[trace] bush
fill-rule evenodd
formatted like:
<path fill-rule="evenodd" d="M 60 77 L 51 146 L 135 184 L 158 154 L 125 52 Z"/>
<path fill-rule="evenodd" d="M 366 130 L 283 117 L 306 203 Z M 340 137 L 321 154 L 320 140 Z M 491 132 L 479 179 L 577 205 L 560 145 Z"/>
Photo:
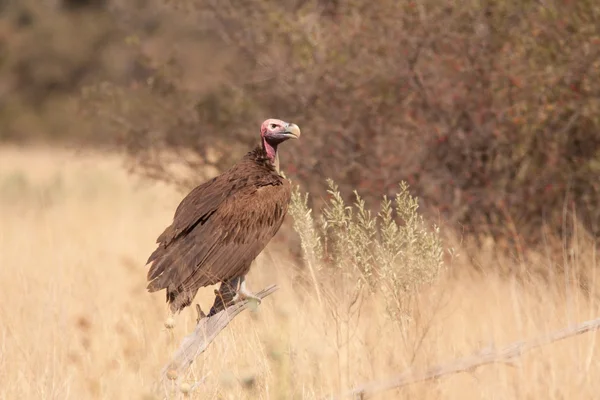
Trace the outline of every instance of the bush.
<path fill-rule="evenodd" d="M 74 141 L 92 143 L 106 143 L 113 139 L 103 135 L 100 139 L 87 134 L 86 120 L 80 119 L 76 112 L 77 98 L 81 85 L 96 79 L 118 80 L 125 73 L 120 67 L 128 63 L 128 56 L 117 50 L 122 47 L 119 39 L 123 35 L 113 18 L 102 6 L 102 1 L 73 1 L 57 2 L 58 6 L 51 4 L 56 2 L 23 0 L 3 2 L 0 6 L 0 120 L 0 139 L 21 142 L 36 140 L 55 142 Z"/>
<path fill-rule="evenodd" d="M 0 114 L 16 135 L 49 126 L 57 133 L 81 134 L 78 123 L 90 128 L 89 140 L 115 142 L 129 153 L 132 164 L 145 174 L 189 186 L 199 181 L 198 171 L 210 164 L 212 172 L 229 166 L 257 141 L 257 125 L 269 116 L 298 122 L 305 134 L 297 151 L 283 154 L 282 167 L 309 192 L 316 193 L 325 189 L 322 175 L 335 179 L 346 202 L 356 187 L 370 204 L 382 193 L 392 196 L 399 181 L 406 180 L 421 199 L 425 214 L 461 228 L 463 233 L 504 238 L 526 245 L 540 243 L 542 224 L 555 234 L 565 233 L 565 210 L 574 211 L 593 235 L 600 233 L 600 185 L 596 177 L 600 168 L 600 26 L 600 4 L 594 1 L 544 1 L 488 0 L 479 2 L 405 1 L 327 0 L 217 2 L 213 0 L 141 0 L 135 3 L 116 1 L 100 12 L 112 16 L 101 23 L 62 24 L 64 38 L 79 37 L 82 48 L 73 54 L 63 51 L 77 46 L 35 46 L 35 35 L 28 42 L 35 51 L 21 54 L 18 40 L 4 40 L 1 45 L 11 51 L 1 70 L 25 76 L 7 98 L 13 112 Z M 37 103 L 41 89 L 27 94 L 29 89 L 51 87 L 51 111 L 31 113 L 41 123 L 34 128 L 14 122 L 15 109 Z M 55 102 L 85 84 L 80 109 L 87 117 L 84 121 L 67 107 L 59 114 Z M 27 73 L 36 64 L 41 71 L 67 70 L 48 81 Z M 108 55 L 120 55 L 119 70 L 109 68 Z M 188 174 L 175 179 L 172 166 L 184 166 Z M 46 64 L 63 53 L 70 62 Z M 14 37 L 27 39 L 29 30 L 22 28 Z M 321 207 L 321 200 L 313 197 L 311 207 Z M 45 123 L 60 115 L 60 122 Z M 68 18 L 84 18 L 80 12 Z"/>
<path fill-rule="evenodd" d="M 317 176 L 332 176 L 339 184 L 345 200 L 356 187 L 371 201 L 381 193 L 392 194 L 397 182 L 407 180 L 422 199 L 428 214 L 461 226 L 464 232 L 514 239 L 516 232 L 533 244 L 539 241 L 543 223 L 559 234 L 563 231 L 563 209 L 572 204 L 592 232 L 598 233 L 600 188 L 594 177 L 600 165 L 599 60 L 597 18 L 600 6 L 591 1 L 572 2 L 491 1 L 453 5 L 438 1 L 414 2 L 327 2 L 305 1 L 295 5 L 249 0 L 232 5 L 197 0 L 176 2 L 180 7 L 193 6 L 190 12 L 204 28 L 200 38 L 217 43 L 209 59 L 220 66 L 217 76 L 197 90 L 187 90 L 182 74 L 155 71 L 164 89 L 156 89 L 156 81 L 119 94 L 120 102 L 111 97 L 109 114 L 126 116 L 127 125 L 116 125 L 125 135 L 132 159 L 157 178 L 173 179 L 168 164 L 184 160 L 193 172 L 207 163 L 220 169 L 233 162 L 256 141 L 256 127 L 265 117 L 276 116 L 299 123 L 305 133 L 299 151 L 285 155 L 284 168 L 310 192 L 324 189 Z M 171 60 L 170 69 L 177 71 L 177 58 Z"/>
<path fill-rule="evenodd" d="M 383 292 L 390 315 L 397 318 L 407 314 L 407 299 L 420 286 L 434 281 L 442 266 L 443 249 L 438 228 L 428 229 L 423 217 L 418 215 L 418 200 L 410 195 L 407 184 L 402 182 L 393 202 L 384 195 L 379 214 L 373 217 L 364 201 L 356 191 L 354 206 L 346 206 L 337 186 L 332 180 L 327 180 L 329 200 L 316 222 L 308 205 L 308 194 L 302 195 L 298 185 L 293 192 L 290 213 L 294 220 L 294 228 L 300 237 L 305 262 L 310 272 L 318 294 L 320 285 L 316 272 L 325 268 L 331 270 L 332 276 L 343 281 L 335 287 L 345 287 L 348 280 L 357 282 L 356 291 L 348 297 L 355 298 L 364 285 L 373 291 L 379 290 Z M 323 270 L 318 273 L 323 277 Z"/>

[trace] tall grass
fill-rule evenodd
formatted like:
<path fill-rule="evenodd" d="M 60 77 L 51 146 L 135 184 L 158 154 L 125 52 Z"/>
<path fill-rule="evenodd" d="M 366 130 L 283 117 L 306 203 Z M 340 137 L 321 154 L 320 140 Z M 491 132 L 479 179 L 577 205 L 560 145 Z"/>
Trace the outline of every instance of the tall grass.
<path fill-rule="evenodd" d="M 159 398 L 150 391 L 160 371 L 183 336 L 195 326 L 195 312 L 192 308 L 177 316 L 172 332 L 163 328 L 168 314 L 163 295 L 146 293 L 144 261 L 153 248 L 156 235 L 169 222 L 182 194 L 169 187 L 134 179 L 120 168 L 120 159 L 106 154 L 86 154 L 78 157 L 51 149 L 23 150 L 0 148 L 0 395 L 0 399 L 146 399 Z M 307 214 L 313 220 L 297 218 L 305 197 L 296 192 L 289 222 L 301 226 L 307 248 L 320 250 L 306 256 L 313 260 L 314 281 L 308 268 L 293 268 L 292 261 L 283 256 L 275 240 L 257 260 L 247 280 L 255 290 L 275 282 L 282 288 L 263 302 L 255 312 L 246 312 L 234 320 L 196 362 L 186 383 L 205 380 L 187 396 L 200 399 L 313 399 L 410 368 L 417 369 L 461 356 L 490 345 L 501 345 L 599 315 L 595 296 L 582 296 L 575 282 L 556 276 L 555 281 L 503 279 L 494 272 L 497 264 L 515 262 L 488 257 L 487 249 L 480 249 L 479 258 L 489 260 L 486 273 L 475 273 L 473 262 L 462 256 L 451 258 L 444 268 L 439 268 L 437 251 L 429 250 L 428 273 L 408 285 L 401 298 L 411 300 L 401 319 L 389 314 L 388 275 L 372 267 L 370 274 L 350 261 L 361 253 L 378 258 L 377 246 L 386 242 L 382 233 L 386 211 L 369 218 L 377 222 L 370 248 L 355 247 L 335 257 L 335 227 L 320 220 L 321 211 Z M 594 399 L 600 390 L 600 359 L 594 334 L 589 334 L 529 353 L 514 366 L 496 365 L 383 394 L 380 398 L 457 399 L 571 398 Z M 593 272 L 598 266 L 593 245 L 583 241 L 566 249 L 569 268 Z M 439 243 L 440 235 L 433 227 L 421 224 L 416 216 L 420 243 Z M 361 237 L 350 225 L 360 226 L 361 216 L 355 203 L 345 229 L 345 234 Z M 205 307 L 213 300 L 212 288 L 205 288 L 195 300 Z M 400 274 L 408 256 L 401 255 L 389 267 Z M 443 247 L 461 249 L 459 242 L 445 236 Z M 403 218 L 397 218 L 398 234 L 407 228 Z M 334 212 L 335 196 L 328 200 L 328 212 Z M 396 217 L 398 197 L 390 200 Z M 355 301 L 356 285 L 363 285 Z"/>

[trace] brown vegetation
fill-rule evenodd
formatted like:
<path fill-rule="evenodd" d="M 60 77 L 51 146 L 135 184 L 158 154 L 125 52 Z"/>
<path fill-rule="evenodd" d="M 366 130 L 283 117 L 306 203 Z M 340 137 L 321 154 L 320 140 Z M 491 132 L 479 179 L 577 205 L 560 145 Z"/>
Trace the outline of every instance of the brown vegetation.
<path fill-rule="evenodd" d="M 491 0 L 450 5 L 441 1 L 273 1 L 153 0 L 98 2 L 63 2 L 83 5 L 58 8 L 49 0 L 39 6 L 29 1 L 10 3 L 2 12 L 0 44 L 6 55 L 0 67 L 1 135 L 14 141 L 32 135 L 115 145 L 127 150 L 138 170 L 155 177 L 173 180 L 172 165 L 184 166 L 190 173 L 179 182 L 186 186 L 204 179 L 198 176 L 199 166 L 212 165 L 218 170 L 230 165 L 256 141 L 253 127 L 271 115 L 297 121 L 307 135 L 298 151 L 282 160 L 285 171 L 309 193 L 323 193 L 325 176 L 335 180 L 347 200 L 357 188 L 371 205 L 382 194 L 392 195 L 400 180 L 408 181 L 428 215 L 464 233 L 484 234 L 523 247 L 544 242 L 543 232 L 565 236 L 571 230 L 569 214 L 576 213 L 586 228 L 596 236 L 600 229 L 599 201 L 600 103 L 600 6 L 594 1 L 531 1 Z"/>

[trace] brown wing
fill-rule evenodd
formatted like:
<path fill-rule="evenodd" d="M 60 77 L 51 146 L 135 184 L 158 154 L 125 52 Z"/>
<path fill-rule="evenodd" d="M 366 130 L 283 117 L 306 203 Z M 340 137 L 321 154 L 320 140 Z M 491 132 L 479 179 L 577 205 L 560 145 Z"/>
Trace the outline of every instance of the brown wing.
<path fill-rule="evenodd" d="M 149 258 L 147 262 L 148 263 L 163 255 L 165 249 L 177 238 L 193 229 L 195 225 L 207 219 L 218 207 L 225 198 L 229 195 L 231 190 L 226 190 L 228 185 L 225 175 L 221 175 L 200 185 L 192 190 L 181 202 L 177 208 L 174 217 L 173 222 L 157 239 L 159 247 Z M 150 270 L 147 277 L 150 277 L 152 270 Z"/>
<path fill-rule="evenodd" d="M 235 191 L 229 191 L 228 195 L 210 200 L 208 204 L 216 204 L 216 207 L 199 208 L 200 204 L 190 199 L 187 204 L 196 204 L 188 210 L 182 208 L 171 227 L 167 228 L 161 236 L 164 246 L 160 246 L 150 258 L 153 264 L 148 273 L 148 290 L 153 291 L 165 288 L 176 295 L 180 293 L 189 292 L 195 293 L 198 288 L 236 277 L 247 273 L 251 263 L 278 231 L 284 219 L 290 199 L 290 185 L 285 179 L 275 185 L 253 186 L 243 186 Z M 202 210 L 193 217 L 194 210 Z"/>

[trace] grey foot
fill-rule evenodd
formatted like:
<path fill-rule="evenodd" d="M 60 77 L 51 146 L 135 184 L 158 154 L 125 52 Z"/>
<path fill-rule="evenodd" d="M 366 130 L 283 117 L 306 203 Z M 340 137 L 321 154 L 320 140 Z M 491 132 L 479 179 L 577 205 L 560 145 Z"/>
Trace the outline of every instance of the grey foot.
<path fill-rule="evenodd" d="M 260 305 L 262 300 L 254 294 L 249 290 L 248 289 L 245 284 L 245 280 L 241 284 L 239 289 L 236 294 L 233 298 L 230 304 L 234 304 L 241 301 L 246 300 L 251 300 L 255 301 Z"/>

